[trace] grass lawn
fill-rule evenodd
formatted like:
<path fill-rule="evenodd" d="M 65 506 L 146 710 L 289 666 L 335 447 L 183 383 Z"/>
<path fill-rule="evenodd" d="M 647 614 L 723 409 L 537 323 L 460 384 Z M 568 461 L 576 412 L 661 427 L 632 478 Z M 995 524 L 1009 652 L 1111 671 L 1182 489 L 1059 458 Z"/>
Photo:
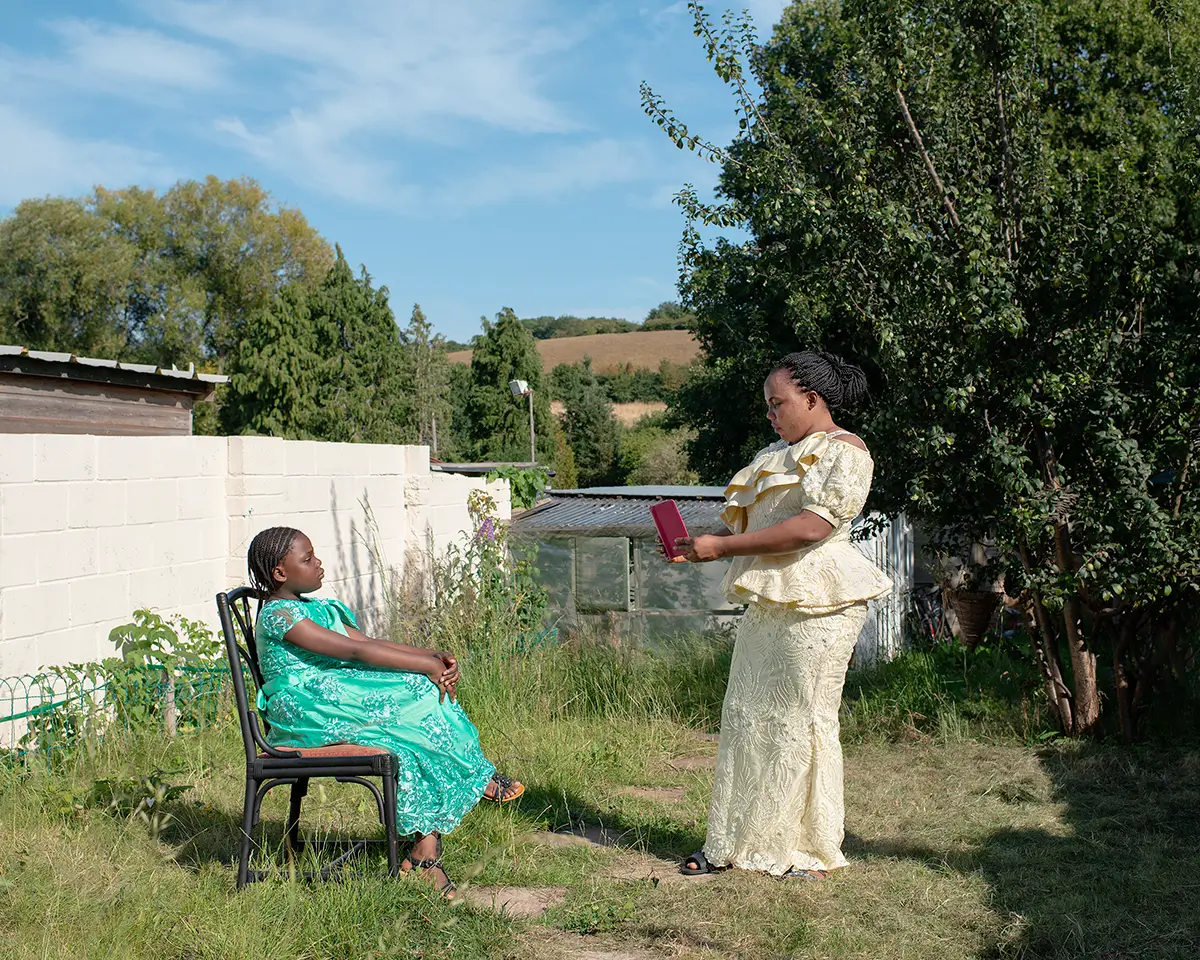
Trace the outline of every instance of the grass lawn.
<path fill-rule="evenodd" d="M 904 688 L 895 671 L 886 684 L 853 684 L 845 715 L 849 868 L 818 884 L 731 873 L 694 881 L 677 876 L 675 861 L 701 844 L 715 743 L 706 733 L 719 700 L 720 655 L 686 669 L 711 681 L 686 688 L 701 700 L 673 710 L 664 698 L 671 674 L 642 689 L 619 653 L 539 655 L 572 659 L 508 683 L 517 693 L 539 689 L 547 696 L 501 697 L 502 678 L 482 678 L 495 691 L 471 704 L 490 755 L 530 786 L 517 805 L 477 808 L 445 844 L 450 872 L 464 889 L 464 903 L 446 905 L 417 880 L 356 879 L 319 885 L 290 882 L 285 875 L 237 894 L 233 884 L 242 784 L 240 744 L 231 722 L 166 738 L 110 740 L 57 764 L 0 770 L 0 956 L 7 958 L 181 958 L 570 957 L 614 960 L 661 957 L 966 958 L 1196 958 L 1200 952 L 1200 749 L 1025 743 L 1017 731 L 971 722 L 962 704 L 941 701 L 939 718 L 915 713 L 885 691 Z M 96 779 L 141 776 L 155 769 L 191 790 L 164 805 L 171 817 L 155 839 L 145 821 L 114 816 L 89 797 Z M 308 836 L 355 835 L 376 829 L 366 793 L 350 786 L 314 787 L 305 807 Z M 281 789 L 267 803 L 263 820 L 278 843 L 286 796 Z M 562 677 L 590 657 L 590 687 L 576 676 L 568 703 Z M 633 699 L 618 709 L 619 690 Z"/>

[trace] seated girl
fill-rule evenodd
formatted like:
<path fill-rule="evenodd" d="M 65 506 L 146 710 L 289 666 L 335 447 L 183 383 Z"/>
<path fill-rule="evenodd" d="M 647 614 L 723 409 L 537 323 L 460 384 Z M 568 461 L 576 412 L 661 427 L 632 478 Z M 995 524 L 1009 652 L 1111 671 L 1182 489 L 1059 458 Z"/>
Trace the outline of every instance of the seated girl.
<path fill-rule="evenodd" d="M 477 731 L 455 699 L 459 671 L 454 655 L 370 638 L 359 631 L 352 611 L 337 600 L 305 596 L 319 589 L 325 574 L 308 537 L 291 527 L 273 527 L 260 532 L 250 544 L 247 559 L 251 582 L 261 601 L 254 634 L 264 683 L 258 699 L 270 725 L 269 741 L 277 747 L 314 747 L 337 743 L 365 744 L 391 752 L 399 758 L 398 823 L 400 833 L 416 838 L 403 869 L 419 868 L 445 896 L 452 897 L 455 890 L 441 863 L 441 835 L 452 831 L 481 798 L 501 802 L 517 799 L 524 786 L 498 774 L 482 753 Z"/>

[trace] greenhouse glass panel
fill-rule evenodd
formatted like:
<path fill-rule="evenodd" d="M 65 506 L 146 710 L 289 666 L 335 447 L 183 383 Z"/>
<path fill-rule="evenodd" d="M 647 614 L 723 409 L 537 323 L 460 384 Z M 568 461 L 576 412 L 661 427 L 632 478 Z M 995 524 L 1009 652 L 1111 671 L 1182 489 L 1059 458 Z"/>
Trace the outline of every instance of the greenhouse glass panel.
<path fill-rule="evenodd" d="M 629 611 L 629 539 L 622 537 L 608 537 L 586 538 L 580 537 L 575 542 L 575 604 L 578 611 Z"/>

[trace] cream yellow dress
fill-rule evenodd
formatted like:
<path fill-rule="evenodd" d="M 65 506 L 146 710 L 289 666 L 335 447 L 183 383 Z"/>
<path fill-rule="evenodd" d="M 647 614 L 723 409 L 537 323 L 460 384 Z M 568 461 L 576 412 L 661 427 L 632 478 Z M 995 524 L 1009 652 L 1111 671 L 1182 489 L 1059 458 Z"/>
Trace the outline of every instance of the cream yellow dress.
<path fill-rule="evenodd" d="M 739 624 L 726 695 L 704 854 L 713 866 L 733 866 L 781 875 L 790 869 L 831 870 L 848 864 L 840 849 L 844 834 L 843 772 L 838 713 L 848 662 L 866 617 L 867 602 L 890 591 L 890 581 L 850 543 L 851 523 L 864 507 L 873 474 L 873 461 L 866 451 L 836 438 L 837 433 L 817 433 L 791 446 L 782 440 L 764 449 L 728 485 L 723 519 L 733 533 L 757 531 L 809 510 L 834 526 L 829 537 L 788 555 L 736 558 L 723 585 L 729 600 L 749 605 Z"/>

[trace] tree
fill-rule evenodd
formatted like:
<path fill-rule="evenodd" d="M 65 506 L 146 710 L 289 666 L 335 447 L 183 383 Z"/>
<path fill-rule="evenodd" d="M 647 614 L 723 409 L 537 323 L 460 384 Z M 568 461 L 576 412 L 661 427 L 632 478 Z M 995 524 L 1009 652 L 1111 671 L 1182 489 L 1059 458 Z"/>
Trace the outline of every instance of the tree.
<path fill-rule="evenodd" d="M 693 326 L 695 318 L 693 313 L 674 301 L 665 301 L 649 311 L 642 325 L 642 329 L 647 330 L 678 329 L 689 329 Z"/>
<path fill-rule="evenodd" d="M 646 419 L 622 435 L 620 445 L 620 472 L 626 485 L 692 485 L 698 482 L 698 474 L 690 468 L 686 446 L 692 434 L 686 430 L 666 428 L 659 417 Z"/>
<path fill-rule="evenodd" d="M 10 217 L 0 220 L 0 329 L 5 339 L 33 347 L 161 365 L 197 363 L 219 368 L 246 332 L 248 322 L 270 304 L 278 291 L 293 283 L 311 289 L 322 281 L 332 262 L 331 250 L 298 211 L 274 205 L 269 195 L 252 180 L 221 181 L 209 176 L 204 182 L 181 182 L 163 194 L 135 187 L 123 190 L 98 189 L 84 200 L 53 198 L 23 201 Z"/>
<path fill-rule="evenodd" d="M 720 204 L 705 204 L 688 188 L 678 198 L 690 218 L 682 260 L 684 303 L 695 310 L 707 366 L 684 386 L 675 413 L 698 430 L 691 454 L 709 479 L 723 479 L 769 437 L 745 415 L 761 404 L 761 382 L 771 360 L 802 345 L 829 348 L 865 361 L 874 384 L 874 403 L 850 425 L 867 435 L 879 461 L 872 505 L 890 512 L 904 509 L 932 533 L 934 549 L 970 587 L 1001 583 L 1028 614 L 1029 654 L 1041 668 L 1048 699 L 1064 730 L 1077 734 L 1099 730 L 1103 689 L 1116 705 L 1121 733 L 1130 739 L 1154 689 L 1183 680 L 1187 624 L 1194 623 L 1200 568 L 1200 514 L 1194 458 L 1199 440 L 1200 336 L 1195 77 L 1200 3 L 967 0 L 819 0 L 790 7 L 768 45 L 756 48 L 744 20 L 719 29 L 693 4 L 696 28 L 719 75 L 735 92 L 741 135 L 726 149 L 693 135 L 647 87 L 643 105 L 674 141 L 721 163 Z M 702 245 L 695 223 L 743 227 L 752 240 Z"/>
<path fill-rule="evenodd" d="M 230 378 L 226 398 L 220 409 L 221 425 L 226 434 L 253 434 L 296 439 L 314 439 L 320 434 L 324 417 L 318 417 L 317 392 L 322 362 L 316 351 L 316 339 L 308 304 L 308 293 L 296 284 L 284 288 L 271 306 L 262 310 L 247 326 L 246 334 L 230 356 L 227 368 Z"/>
<path fill-rule="evenodd" d="M 417 439 L 416 418 L 410 380 L 405 372 L 409 366 L 401 336 L 388 302 L 387 288 L 374 289 L 365 267 L 355 278 L 339 246 L 334 264 L 320 287 L 309 296 L 309 308 L 315 336 L 315 351 L 322 360 L 317 389 L 320 425 L 314 432 L 322 440 L 383 443 L 412 443 Z"/>
<path fill-rule="evenodd" d="M 386 288 L 374 289 L 365 268 L 356 279 L 339 247 L 334 263 L 318 290 L 308 290 L 296 282 L 285 288 L 272 305 L 253 317 L 230 360 L 231 379 L 222 410 L 222 426 L 230 433 L 257 433 L 290 438 L 349 442 L 408 443 L 416 440 L 416 420 L 408 358 L 388 302 Z"/>
<path fill-rule="evenodd" d="M 511 309 L 505 307 L 496 317 L 495 323 L 482 319 L 483 333 L 475 338 L 470 370 L 471 375 L 465 413 L 474 456 L 479 460 L 503 462 L 527 462 L 529 458 L 529 417 L 526 397 L 513 397 L 507 383 L 513 380 L 525 380 L 533 390 L 537 459 L 544 463 L 552 463 L 554 453 L 549 398 L 542 388 L 542 366 L 533 337 Z"/>
<path fill-rule="evenodd" d="M 0 221 L 0 341 L 39 349 L 117 357 L 123 355 L 133 332 L 125 326 L 123 305 L 133 274 L 135 251 L 122 239 L 114 236 L 78 201 L 64 199 L 24 200 L 10 217 Z"/>
<path fill-rule="evenodd" d="M 429 445 L 434 455 L 438 453 L 438 429 L 445 434 L 451 429 L 451 406 L 449 400 L 451 384 L 450 364 L 446 357 L 445 340 L 441 335 L 435 335 L 419 304 L 414 304 L 409 324 L 403 335 L 407 348 L 417 431 L 417 442 Z"/>
<path fill-rule="evenodd" d="M 564 404 L 563 429 L 572 452 L 579 483 L 585 487 L 618 483 L 618 457 L 620 441 L 620 427 L 614 416 L 609 398 L 592 371 L 590 358 L 586 356 L 582 364 L 556 367 L 558 396 Z"/>

